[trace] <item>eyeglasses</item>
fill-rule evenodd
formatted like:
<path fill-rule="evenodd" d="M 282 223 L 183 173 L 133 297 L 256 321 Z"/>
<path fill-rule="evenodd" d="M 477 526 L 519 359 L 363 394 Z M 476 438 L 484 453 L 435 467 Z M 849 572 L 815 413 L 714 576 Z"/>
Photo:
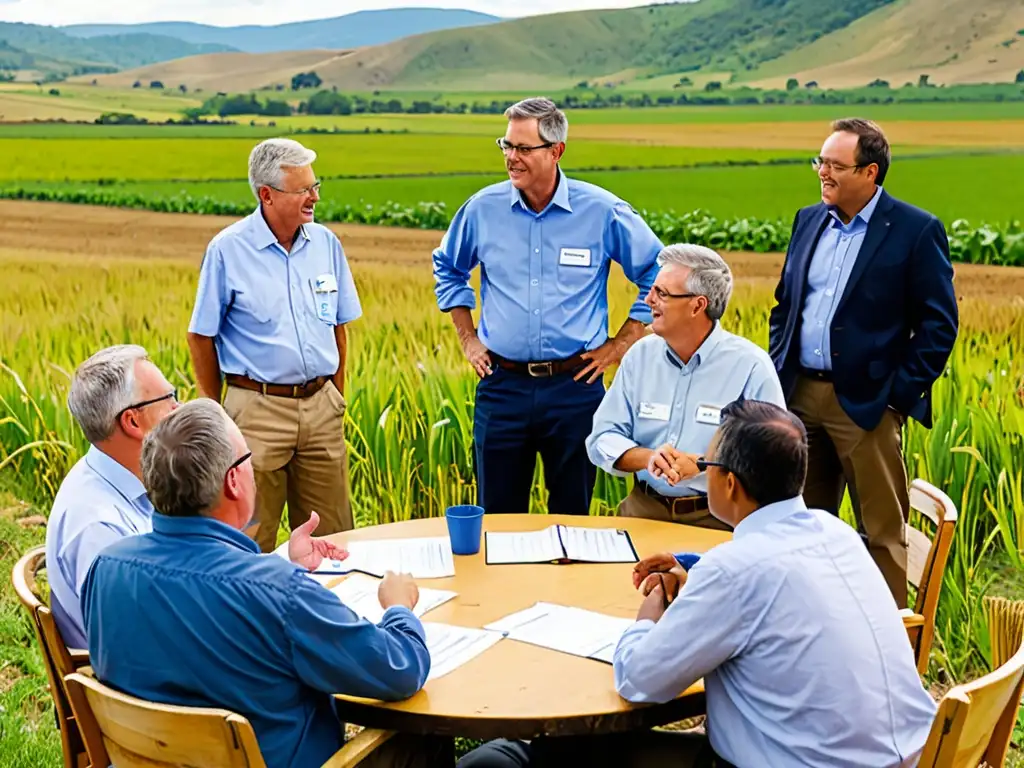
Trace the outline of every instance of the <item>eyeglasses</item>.
<path fill-rule="evenodd" d="M 695 461 L 698 471 L 703 472 L 710 466 L 720 467 L 726 471 L 732 471 L 725 464 L 714 461 L 710 461 L 700 458 Z"/>
<path fill-rule="evenodd" d="M 652 290 L 659 300 L 664 300 L 668 298 L 688 298 L 700 296 L 702 294 L 690 293 L 674 294 L 664 290 L 660 287 L 655 285 L 656 286 L 652 286 Z"/>
<path fill-rule="evenodd" d="M 503 153 L 508 154 L 515 150 L 522 156 L 528 155 L 533 151 L 548 148 L 554 146 L 554 142 L 546 142 L 542 144 L 534 146 L 520 145 L 516 145 L 509 142 L 503 138 L 499 138 L 495 140 L 497 145 Z"/>
<path fill-rule="evenodd" d="M 178 401 L 177 392 L 176 388 L 170 392 L 159 397 L 133 404 L 128 406 L 117 413 L 114 421 L 118 421 L 123 414 L 130 410 L 137 409 L 170 399 L 177 403 Z"/>
<path fill-rule="evenodd" d="M 304 196 L 309 194 L 312 192 L 319 194 L 322 182 L 318 181 L 310 186 L 297 190 L 284 190 L 272 185 L 266 185 L 276 191 L 286 194 L 302 195 Z"/>
<path fill-rule="evenodd" d="M 867 164 L 845 165 L 819 156 L 811 159 L 811 166 L 817 171 L 823 166 L 835 171 L 841 172 L 848 170 L 866 167 Z"/>
<path fill-rule="evenodd" d="M 252 456 L 252 452 L 248 451 L 231 464 L 227 470 L 226 474 L 232 470 L 238 467 L 242 464 Z"/>

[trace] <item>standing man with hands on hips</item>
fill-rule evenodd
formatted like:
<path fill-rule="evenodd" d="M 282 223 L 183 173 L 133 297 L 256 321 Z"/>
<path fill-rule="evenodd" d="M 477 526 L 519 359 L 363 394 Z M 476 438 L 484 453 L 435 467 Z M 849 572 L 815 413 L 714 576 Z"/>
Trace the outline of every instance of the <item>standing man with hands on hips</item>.
<path fill-rule="evenodd" d="M 602 373 L 619 362 L 652 317 L 643 300 L 658 273 L 656 258 L 663 245 L 631 206 L 600 187 L 567 178 L 559 167 L 568 132 L 566 116 L 547 98 L 530 98 L 509 107 L 507 133 L 498 140 L 510 180 L 483 188 L 460 207 L 433 257 L 436 296 L 440 310 L 450 313 L 467 359 L 479 376 L 474 415 L 474 454 L 479 503 L 490 513 L 528 512 L 537 451 L 542 457 L 551 513 L 588 514 L 597 470 L 588 460 L 584 443 L 604 393 Z M 626 321 L 612 338 L 608 334 L 607 277 L 613 259 L 640 291 Z M 469 275 L 478 264 L 481 269 L 481 320 L 478 332 L 470 314 L 476 303 Z"/>
<path fill-rule="evenodd" d="M 314 510 L 319 514 L 321 534 L 330 534 L 354 528 L 348 493 L 346 449 L 343 432 L 345 362 L 347 350 L 346 324 L 362 316 L 360 303 L 343 249 L 333 231 L 313 222 L 320 186 L 311 166 L 317 154 L 291 139 L 267 139 L 253 148 L 249 160 L 249 182 L 259 203 L 255 212 L 217 234 L 209 245 L 202 264 L 188 339 L 200 394 L 220 402 L 222 379 L 228 384 L 222 405 L 243 433 L 251 449 L 258 493 L 256 520 L 260 525 L 256 539 L 264 553 L 273 550 L 285 502 L 293 529 L 307 521 Z"/>

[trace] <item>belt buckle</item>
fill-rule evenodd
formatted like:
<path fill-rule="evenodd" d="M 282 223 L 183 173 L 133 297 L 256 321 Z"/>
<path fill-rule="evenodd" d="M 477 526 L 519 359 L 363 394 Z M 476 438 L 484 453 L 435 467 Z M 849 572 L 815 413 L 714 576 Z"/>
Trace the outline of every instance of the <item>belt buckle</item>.
<path fill-rule="evenodd" d="M 549 361 L 547 362 L 531 362 L 527 363 L 527 369 L 530 376 L 535 377 L 539 377 L 546 376 L 550 377 L 553 373 L 553 363 Z M 539 373 L 535 372 L 536 369 L 545 370 L 547 373 Z"/>
<path fill-rule="evenodd" d="M 295 398 L 299 397 L 299 393 L 301 389 L 304 389 L 304 385 L 300 385 L 294 384 L 296 385 L 292 385 L 292 397 Z"/>

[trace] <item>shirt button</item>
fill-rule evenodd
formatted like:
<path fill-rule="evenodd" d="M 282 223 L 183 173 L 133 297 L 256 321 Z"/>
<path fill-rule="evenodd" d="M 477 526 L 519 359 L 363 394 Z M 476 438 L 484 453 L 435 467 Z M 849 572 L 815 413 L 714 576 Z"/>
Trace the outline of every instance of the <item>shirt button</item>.
<path fill-rule="evenodd" d="M 833 291 L 830 289 L 825 291 L 826 295 L 827 296 L 831 297 L 833 295 Z"/>
<path fill-rule="evenodd" d="M 818 324 L 819 327 L 823 327 L 823 321 L 819 321 Z"/>
<path fill-rule="evenodd" d="M 534 251 L 535 253 L 539 253 L 539 248 L 535 248 Z"/>
<path fill-rule="evenodd" d="M 539 315 L 540 312 L 539 309 L 535 309 L 533 313 L 535 315 Z"/>
<path fill-rule="evenodd" d="M 821 350 L 819 349 L 815 349 L 814 352 L 815 355 L 820 356 L 821 356 Z"/>
<path fill-rule="evenodd" d="M 535 286 L 539 284 L 539 280 L 537 279 L 532 279 L 531 281 L 531 285 Z"/>

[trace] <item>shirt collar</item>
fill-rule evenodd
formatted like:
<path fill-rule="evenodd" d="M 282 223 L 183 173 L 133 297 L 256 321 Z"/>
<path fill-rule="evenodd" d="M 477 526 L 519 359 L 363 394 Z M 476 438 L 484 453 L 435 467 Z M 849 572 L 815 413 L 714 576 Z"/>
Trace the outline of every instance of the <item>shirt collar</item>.
<path fill-rule="evenodd" d="M 808 511 L 801 494 L 794 497 L 760 507 L 735 526 L 733 539 L 759 532 L 770 525 L 796 513 Z"/>
<path fill-rule="evenodd" d="M 278 242 L 277 238 L 268 225 L 262 212 L 262 207 L 258 205 L 256 209 L 250 216 L 250 226 L 251 244 L 260 251 Z M 309 241 L 310 237 L 306 230 L 304 225 L 300 225 L 299 231 L 300 235 L 305 241 Z"/>
<path fill-rule="evenodd" d="M 853 225 L 859 217 L 865 225 L 868 225 L 880 198 L 882 187 L 876 185 L 875 193 L 865 206 L 852 218 L 850 224 L 844 225 L 839 217 L 835 206 L 829 206 L 829 212 L 837 224 L 842 227 L 849 227 Z"/>
<path fill-rule="evenodd" d="M 234 547 L 255 553 L 259 553 L 259 547 L 257 543 L 240 531 L 220 521 L 207 517 L 200 516 L 182 517 L 174 517 L 157 513 L 153 517 L 153 531 L 166 536 L 179 537 L 208 537 Z"/>
<path fill-rule="evenodd" d="M 570 213 L 572 212 L 568 184 L 568 179 L 559 167 L 557 170 L 559 180 L 552 200 L 542 213 L 553 205 L 557 206 Z M 540 215 L 529 208 L 529 207 L 522 198 L 520 191 L 511 185 L 510 200 L 510 207 L 514 207 L 518 204 L 522 208 L 527 211 L 536 215 Z"/>
<path fill-rule="evenodd" d="M 725 332 L 721 327 L 719 321 L 715 321 L 711 332 L 698 348 L 692 356 L 689 364 L 684 364 L 678 355 L 667 342 L 663 339 L 666 349 L 666 353 L 670 362 L 680 368 L 688 368 L 691 366 L 699 367 L 702 363 L 711 353 L 721 340 Z"/>
<path fill-rule="evenodd" d="M 95 446 L 91 446 L 86 455 L 86 462 L 90 468 L 108 482 L 129 501 L 133 502 L 142 497 L 146 497 L 146 490 L 139 478 L 117 461 Z"/>

